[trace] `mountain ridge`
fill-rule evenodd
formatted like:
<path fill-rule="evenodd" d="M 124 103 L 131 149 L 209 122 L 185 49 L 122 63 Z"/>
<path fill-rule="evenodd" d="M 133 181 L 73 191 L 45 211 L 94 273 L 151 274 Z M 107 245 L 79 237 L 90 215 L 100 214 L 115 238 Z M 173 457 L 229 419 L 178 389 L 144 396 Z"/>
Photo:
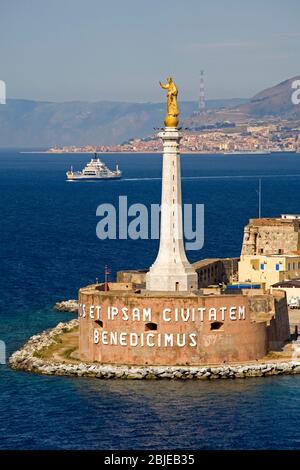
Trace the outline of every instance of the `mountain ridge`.
<path fill-rule="evenodd" d="M 166 111 L 166 102 L 150 103 L 140 103 L 104 100 L 95 102 L 77 100 L 64 102 L 39 101 L 22 99 L 7 99 L 7 105 L 0 105 L 0 147 L 45 147 L 73 145 L 77 146 L 92 145 L 112 145 L 121 143 L 135 137 L 143 138 L 152 134 L 155 127 L 161 127 Z M 198 102 L 194 101 L 185 101 L 179 102 L 181 122 L 183 126 L 195 128 L 203 124 L 213 124 L 226 121 L 230 121 L 238 124 L 261 120 L 300 119 L 300 105 L 292 104 L 293 82 L 300 79 L 298 75 L 258 92 L 250 99 L 233 99 L 207 100 L 205 113 L 201 115 L 197 114 Z"/>
<path fill-rule="evenodd" d="M 298 75 L 283 81 L 273 86 L 264 89 L 256 94 L 245 103 L 239 105 L 228 109 L 211 110 L 206 113 L 205 118 L 206 122 L 212 124 L 221 121 L 231 121 L 237 123 L 244 123 L 253 120 L 270 120 L 274 119 L 300 120 L 300 105 L 293 104 L 292 99 L 292 95 L 295 90 L 292 87 L 292 83 L 297 80 L 300 80 L 300 76 Z M 193 116 L 187 119 L 187 124 L 196 127 L 201 122 L 198 116 Z"/>
<path fill-rule="evenodd" d="M 107 145 L 120 143 L 136 136 L 145 137 L 153 132 L 153 127 L 161 127 L 166 110 L 166 102 L 154 103 L 136 103 L 104 100 L 96 102 L 77 101 L 60 102 L 40 101 L 21 99 L 7 99 L 7 105 L 0 105 L 0 147 L 48 147 L 56 145 Z M 247 101 L 244 99 L 207 100 L 207 107 L 211 108 L 227 105 L 232 106 Z M 198 103 L 182 101 L 180 105 L 182 119 L 194 113 L 197 109 Z"/>

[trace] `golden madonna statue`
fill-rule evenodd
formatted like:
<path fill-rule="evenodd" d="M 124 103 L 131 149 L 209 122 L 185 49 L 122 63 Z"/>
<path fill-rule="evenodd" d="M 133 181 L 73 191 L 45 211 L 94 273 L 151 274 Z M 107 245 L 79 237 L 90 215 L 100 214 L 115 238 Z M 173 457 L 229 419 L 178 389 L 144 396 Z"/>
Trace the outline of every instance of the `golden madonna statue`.
<path fill-rule="evenodd" d="M 168 90 L 167 97 L 167 114 L 165 118 L 164 123 L 166 127 L 177 127 L 179 122 L 178 117 L 179 113 L 178 106 L 177 102 L 178 90 L 176 86 L 171 77 L 167 77 L 167 84 L 163 84 L 162 82 L 159 82 L 161 87 Z"/>

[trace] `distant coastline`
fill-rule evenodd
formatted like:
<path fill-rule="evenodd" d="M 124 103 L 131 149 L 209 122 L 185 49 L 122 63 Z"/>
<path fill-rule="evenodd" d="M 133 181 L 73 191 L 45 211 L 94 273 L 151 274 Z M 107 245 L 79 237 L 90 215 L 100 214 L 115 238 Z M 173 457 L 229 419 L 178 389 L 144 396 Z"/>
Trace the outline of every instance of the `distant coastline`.
<path fill-rule="evenodd" d="M 203 151 L 185 150 L 181 150 L 181 154 L 209 155 L 214 155 L 237 156 L 261 156 L 281 154 L 287 154 L 300 155 L 299 151 L 292 152 L 284 150 L 280 151 L 276 151 L 268 153 L 263 150 L 261 152 L 253 152 L 249 150 L 249 153 L 245 152 L 242 153 L 238 151 L 236 153 L 216 152 Z M 20 154 L 49 154 L 53 155 L 74 154 L 89 154 L 94 153 L 91 151 L 75 151 L 77 152 L 69 151 L 61 151 L 57 152 L 47 151 L 21 151 Z M 120 150 L 118 151 L 114 151 L 96 152 L 100 155 L 125 154 L 161 154 L 162 152 L 161 150 L 151 151 L 124 151 Z"/>

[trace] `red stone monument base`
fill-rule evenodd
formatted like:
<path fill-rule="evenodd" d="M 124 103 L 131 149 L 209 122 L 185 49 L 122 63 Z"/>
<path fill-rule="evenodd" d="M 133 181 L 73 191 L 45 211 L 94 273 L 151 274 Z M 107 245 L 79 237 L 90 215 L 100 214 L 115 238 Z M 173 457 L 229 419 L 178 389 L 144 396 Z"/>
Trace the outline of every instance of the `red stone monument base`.
<path fill-rule="evenodd" d="M 79 293 L 79 348 L 80 360 L 110 364 L 147 365 L 199 365 L 251 361 L 264 357 L 268 351 L 268 327 L 265 321 L 254 322 L 248 295 L 220 295 L 198 296 L 194 294 L 169 294 L 146 292 L 135 293 L 131 284 L 113 283 L 108 292 L 101 291 L 97 285 L 82 288 Z"/>

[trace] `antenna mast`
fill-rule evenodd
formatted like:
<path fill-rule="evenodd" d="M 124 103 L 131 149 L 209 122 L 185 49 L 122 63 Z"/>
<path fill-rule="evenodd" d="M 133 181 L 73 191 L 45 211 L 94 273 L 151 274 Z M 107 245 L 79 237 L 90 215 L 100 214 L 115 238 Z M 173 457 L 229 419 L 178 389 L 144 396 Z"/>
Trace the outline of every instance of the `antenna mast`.
<path fill-rule="evenodd" d="M 203 114 L 205 111 L 206 106 L 205 99 L 204 79 L 204 72 L 205 71 L 201 70 L 200 75 L 200 84 L 199 103 L 199 114 Z"/>
<path fill-rule="evenodd" d="M 111 273 L 111 272 L 107 265 L 105 265 L 104 273 L 105 277 L 105 279 L 104 290 L 107 291 L 109 290 L 109 276 Z"/>
<path fill-rule="evenodd" d="M 258 202 L 259 208 L 259 218 L 261 218 L 262 201 L 261 194 L 261 178 L 259 178 L 259 185 L 258 194 L 259 198 Z"/>

